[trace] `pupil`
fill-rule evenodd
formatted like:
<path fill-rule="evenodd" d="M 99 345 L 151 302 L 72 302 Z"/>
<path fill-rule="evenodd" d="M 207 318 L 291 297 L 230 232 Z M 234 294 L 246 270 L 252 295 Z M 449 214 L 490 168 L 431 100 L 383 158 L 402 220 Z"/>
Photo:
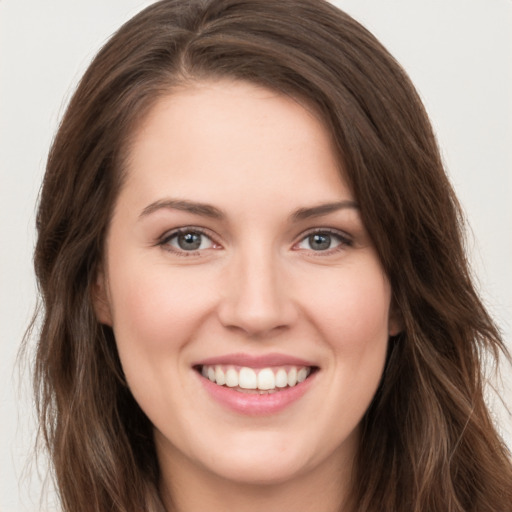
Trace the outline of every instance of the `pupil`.
<path fill-rule="evenodd" d="M 310 245 L 313 250 L 324 250 L 329 249 L 331 243 L 331 239 L 330 235 L 324 234 L 314 234 L 309 237 L 309 241 Z"/>
<path fill-rule="evenodd" d="M 186 233 L 178 235 L 178 244 L 181 249 L 186 250 L 195 250 L 200 248 L 201 242 L 201 235 L 197 233 Z"/>

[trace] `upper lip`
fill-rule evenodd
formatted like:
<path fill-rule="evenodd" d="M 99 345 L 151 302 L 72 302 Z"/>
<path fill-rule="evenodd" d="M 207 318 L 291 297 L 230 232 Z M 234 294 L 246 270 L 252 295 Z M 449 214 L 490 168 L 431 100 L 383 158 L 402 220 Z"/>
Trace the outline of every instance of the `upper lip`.
<path fill-rule="evenodd" d="M 276 366 L 298 366 L 309 367 L 316 366 L 312 362 L 304 359 L 289 355 L 278 353 L 271 353 L 260 355 L 254 355 L 242 353 L 232 353 L 208 358 L 195 362 L 192 366 L 202 366 L 229 365 L 256 368 L 262 368 Z"/>

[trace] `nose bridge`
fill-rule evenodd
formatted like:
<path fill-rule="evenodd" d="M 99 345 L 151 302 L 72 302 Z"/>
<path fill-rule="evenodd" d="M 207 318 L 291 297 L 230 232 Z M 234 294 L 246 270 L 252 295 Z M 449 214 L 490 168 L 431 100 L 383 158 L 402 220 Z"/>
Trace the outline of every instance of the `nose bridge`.
<path fill-rule="evenodd" d="M 219 310 L 221 321 L 226 326 L 239 328 L 251 335 L 264 333 L 290 324 L 294 318 L 293 306 L 279 256 L 269 244 L 251 243 L 234 254 L 227 270 L 224 295 Z"/>

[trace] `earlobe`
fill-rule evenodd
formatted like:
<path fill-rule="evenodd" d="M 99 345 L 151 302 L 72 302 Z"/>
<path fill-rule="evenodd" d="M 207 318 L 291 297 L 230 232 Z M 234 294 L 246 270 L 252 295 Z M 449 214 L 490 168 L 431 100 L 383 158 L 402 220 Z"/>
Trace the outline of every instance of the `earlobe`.
<path fill-rule="evenodd" d="M 402 326 L 392 321 L 390 321 L 389 326 L 389 333 L 388 333 L 390 337 L 396 336 L 402 332 Z"/>
<path fill-rule="evenodd" d="M 388 325 L 388 332 L 389 336 L 396 336 L 404 330 L 403 321 L 402 315 L 399 308 L 395 302 L 393 301 L 390 309 Z"/>
<path fill-rule="evenodd" d="M 112 317 L 106 276 L 102 270 L 99 270 L 95 281 L 91 290 L 91 297 L 96 317 L 99 323 L 113 327 Z"/>

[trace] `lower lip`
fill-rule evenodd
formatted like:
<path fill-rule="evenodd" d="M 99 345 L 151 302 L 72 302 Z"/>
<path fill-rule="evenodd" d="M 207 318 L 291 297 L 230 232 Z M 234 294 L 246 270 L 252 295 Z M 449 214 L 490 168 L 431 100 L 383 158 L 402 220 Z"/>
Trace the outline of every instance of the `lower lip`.
<path fill-rule="evenodd" d="M 222 405 L 240 414 L 250 415 L 254 416 L 261 415 L 268 415 L 278 413 L 297 401 L 307 392 L 315 378 L 317 372 L 314 372 L 304 381 L 294 386 L 273 393 L 263 394 L 241 392 L 225 386 L 220 386 L 199 374 L 198 375 L 205 389 L 211 397 Z"/>

